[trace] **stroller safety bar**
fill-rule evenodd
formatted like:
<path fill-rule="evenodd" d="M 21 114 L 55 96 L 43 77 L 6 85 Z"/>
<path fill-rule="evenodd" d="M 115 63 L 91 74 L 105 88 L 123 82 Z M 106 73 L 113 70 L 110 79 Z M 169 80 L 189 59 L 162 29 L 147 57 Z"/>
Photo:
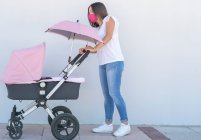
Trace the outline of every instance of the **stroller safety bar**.
<path fill-rule="evenodd" d="M 44 79 L 36 81 L 32 81 L 17 83 L 18 84 L 31 84 L 45 82 L 54 82 L 59 81 L 63 78 L 61 77 L 48 77 L 48 79 Z M 82 77 L 76 78 L 78 77 L 70 77 L 64 81 L 68 82 L 81 83 L 85 82 L 85 79 Z"/>

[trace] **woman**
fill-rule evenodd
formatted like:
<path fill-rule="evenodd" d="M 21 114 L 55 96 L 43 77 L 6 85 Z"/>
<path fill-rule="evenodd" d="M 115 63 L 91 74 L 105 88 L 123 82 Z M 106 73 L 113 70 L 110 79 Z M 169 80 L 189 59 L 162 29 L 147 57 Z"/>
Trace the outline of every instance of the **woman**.
<path fill-rule="evenodd" d="M 114 104 L 116 105 L 118 112 L 120 116 L 121 124 L 120 126 L 113 134 L 116 136 L 123 136 L 129 134 L 131 130 L 129 123 L 128 125 L 128 120 L 125 102 L 124 101 L 121 95 L 120 90 L 122 72 L 124 67 L 124 59 L 121 50 L 118 37 L 118 28 L 119 24 L 116 18 L 108 15 L 106 8 L 103 3 L 97 2 L 90 5 L 88 9 L 88 18 L 89 22 L 92 27 L 98 28 L 98 35 L 102 38 L 103 42 L 99 43 L 94 47 L 88 46 L 84 48 L 80 48 L 80 53 L 82 53 L 84 49 L 88 50 L 92 53 L 97 53 L 98 57 L 99 65 L 99 73 L 102 90 L 105 100 L 104 99 L 105 117 L 105 123 L 98 127 L 91 130 L 96 133 L 112 133 L 113 131 L 113 127 L 112 122 L 114 110 Z"/>

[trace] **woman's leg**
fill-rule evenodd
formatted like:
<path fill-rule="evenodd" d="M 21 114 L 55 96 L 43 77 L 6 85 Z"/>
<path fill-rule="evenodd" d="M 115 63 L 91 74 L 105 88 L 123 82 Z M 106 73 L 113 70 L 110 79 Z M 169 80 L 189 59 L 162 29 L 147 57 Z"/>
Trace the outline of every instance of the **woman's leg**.
<path fill-rule="evenodd" d="M 99 73 L 100 79 L 102 90 L 104 97 L 104 101 L 105 117 L 105 121 L 107 124 L 111 124 L 112 122 L 114 110 L 114 104 L 113 100 L 109 94 L 108 84 L 106 72 L 106 65 L 101 65 L 103 66 L 99 66 Z"/>
<path fill-rule="evenodd" d="M 126 106 L 123 98 L 122 98 L 120 90 L 121 82 L 122 73 L 124 68 L 124 62 L 122 61 L 117 61 L 112 63 L 106 64 L 107 81 L 108 85 L 109 93 L 113 100 L 116 106 L 119 113 L 121 122 L 126 124 L 128 123 L 128 119 L 127 115 Z"/>

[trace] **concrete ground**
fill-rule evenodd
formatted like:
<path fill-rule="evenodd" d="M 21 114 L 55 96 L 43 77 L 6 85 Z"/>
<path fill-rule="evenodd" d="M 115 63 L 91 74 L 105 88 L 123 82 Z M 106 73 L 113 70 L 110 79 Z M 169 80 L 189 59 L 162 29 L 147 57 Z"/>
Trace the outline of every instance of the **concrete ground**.
<path fill-rule="evenodd" d="M 97 125 L 82 125 L 81 124 L 79 133 L 75 140 L 201 140 L 201 127 L 197 126 L 145 126 L 132 126 L 132 130 L 131 134 L 123 137 L 115 137 L 111 135 L 113 134 L 96 134 L 91 132 L 91 129 Z M 48 125 L 24 125 L 23 132 L 23 136 L 22 134 L 21 140 L 55 140 Z M 8 140 L 10 139 L 8 133 L 6 129 L 6 124 L 0 124 L 0 140 Z M 117 129 L 117 126 L 115 126 L 115 129 Z"/>

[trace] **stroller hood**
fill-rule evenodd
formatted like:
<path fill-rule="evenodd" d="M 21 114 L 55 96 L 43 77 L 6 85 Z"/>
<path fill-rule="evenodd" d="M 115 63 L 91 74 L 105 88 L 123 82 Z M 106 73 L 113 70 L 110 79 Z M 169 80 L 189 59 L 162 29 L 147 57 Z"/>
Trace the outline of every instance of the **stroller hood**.
<path fill-rule="evenodd" d="M 14 84 L 29 81 L 38 80 L 41 78 L 43 69 L 45 52 L 45 42 L 34 47 L 18 50 L 13 52 L 11 56 L 5 71 L 2 77 L 1 81 L 4 83 L 10 84 Z"/>

